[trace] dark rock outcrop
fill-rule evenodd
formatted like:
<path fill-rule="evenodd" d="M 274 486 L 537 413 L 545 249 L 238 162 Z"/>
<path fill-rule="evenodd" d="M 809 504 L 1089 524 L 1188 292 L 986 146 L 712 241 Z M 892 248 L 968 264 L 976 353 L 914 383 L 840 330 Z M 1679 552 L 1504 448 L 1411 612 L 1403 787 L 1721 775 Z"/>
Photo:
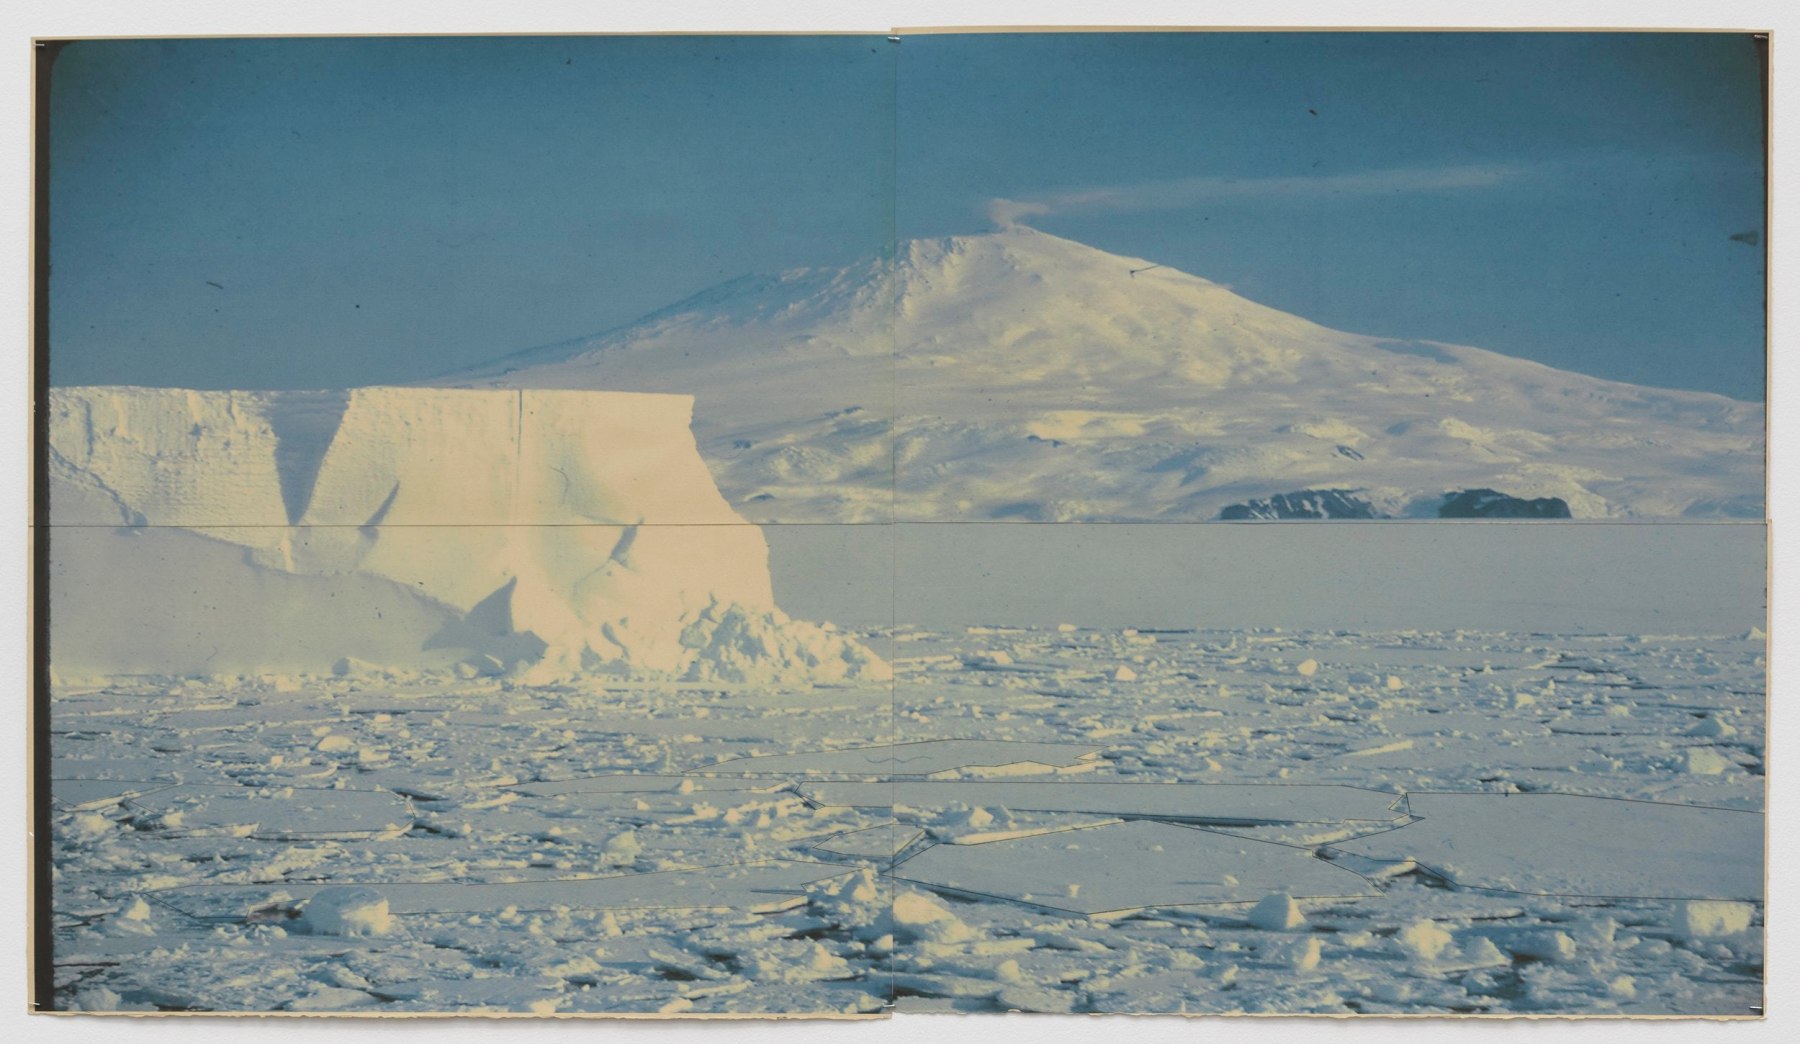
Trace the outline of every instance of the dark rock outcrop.
<path fill-rule="evenodd" d="M 1301 490 L 1226 506 L 1219 515 L 1220 520 L 1333 519 L 1371 519 L 1379 517 L 1370 503 L 1354 495 L 1355 491 L 1342 489 Z"/>
<path fill-rule="evenodd" d="M 1439 518 L 1506 518 L 1529 519 L 1571 518 L 1571 511 L 1564 499 L 1552 497 L 1524 499 L 1483 488 L 1447 494 L 1438 511 Z"/>

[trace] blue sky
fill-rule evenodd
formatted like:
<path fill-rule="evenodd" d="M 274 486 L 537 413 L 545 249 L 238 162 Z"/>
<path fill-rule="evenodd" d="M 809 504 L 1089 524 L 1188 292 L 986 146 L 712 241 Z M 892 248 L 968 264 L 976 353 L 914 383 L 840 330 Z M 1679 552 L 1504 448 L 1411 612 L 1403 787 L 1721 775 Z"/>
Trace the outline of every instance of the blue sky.
<path fill-rule="evenodd" d="M 892 237 L 894 47 L 881 37 L 599 38 L 556 39 L 411 39 L 77 43 L 59 57 L 53 76 L 51 354 L 54 383 L 134 383 L 208 387 L 327 387 L 417 379 L 512 351 L 606 329 L 745 271 L 847 262 L 884 249 Z"/>
<path fill-rule="evenodd" d="M 957 232 L 998 197 L 1019 221 L 1105 249 L 1149 258 L 1229 285 L 1247 297 L 1342 330 L 1476 345 L 1614 379 L 1763 397 L 1763 250 L 1730 237 L 1763 229 L 1761 74 L 1751 42 L 1743 35 L 1254 33 L 909 38 L 901 68 L 899 226 L 902 236 Z"/>
<path fill-rule="evenodd" d="M 406 380 L 610 327 L 745 271 L 848 262 L 900 237 L 976 233 L 1010 220 L 1217 279 L 1251 298 L 1348 331 L 1469 343 L 1615 379 L 1762 397 L 1762 253 L 1763 197 L 1760 66 L 1742 35 L 1233 34 L 912 36 L 896 47 L 880 37 L 89 42 L 68 49 L 56 65 L 52 123 L 52 378 L 58 383 L 140 383 L 219 387 L 313 387 Z"/>

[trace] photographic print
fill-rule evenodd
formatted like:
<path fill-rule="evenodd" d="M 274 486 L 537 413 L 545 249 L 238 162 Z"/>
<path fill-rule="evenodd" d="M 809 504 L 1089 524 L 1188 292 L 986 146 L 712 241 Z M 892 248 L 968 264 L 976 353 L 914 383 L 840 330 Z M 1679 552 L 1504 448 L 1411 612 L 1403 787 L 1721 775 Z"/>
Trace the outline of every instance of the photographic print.
<path fill-rule="evenodd" d="M 1742 32 L 1016 31 L 789 35 L 104 39 L 39 44 L 34 745 L 36 1010 L 71 1012 L 899 1017 L 931 1012 L 1758 1017 L 1763 1013 L 1766 703 L 1766 35 Z"/>

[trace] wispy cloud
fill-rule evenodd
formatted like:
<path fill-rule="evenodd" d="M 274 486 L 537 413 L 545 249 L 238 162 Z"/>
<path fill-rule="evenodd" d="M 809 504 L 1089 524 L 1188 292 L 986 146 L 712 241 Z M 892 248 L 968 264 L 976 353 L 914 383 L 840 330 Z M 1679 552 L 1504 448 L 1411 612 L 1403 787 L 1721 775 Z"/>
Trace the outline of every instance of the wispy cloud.
<path fill-rule="evenodd" d="M 1460 166 L 1386 169 L 1342 174 L 1238 178 L 1210 176 L 1173 179 L 1035 195 L 1021 199 L 995 198 L 986 205 L 988 215 L 999 227 L 1011 227 L 1030 217 L 1061 214 L 1181 209 L 1216 201 L 1257 198 L 1337 198 L 1443 192 L 1484 188 L 1516 180 L 1526 172 L 1522 168 L 1496 165 Z"/>

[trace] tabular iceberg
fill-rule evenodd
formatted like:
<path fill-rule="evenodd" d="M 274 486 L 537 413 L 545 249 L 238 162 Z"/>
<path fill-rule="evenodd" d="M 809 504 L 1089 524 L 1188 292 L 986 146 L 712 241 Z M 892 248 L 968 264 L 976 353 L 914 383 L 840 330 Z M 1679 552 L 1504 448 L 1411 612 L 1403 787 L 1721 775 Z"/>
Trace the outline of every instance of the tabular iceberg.
<path fill-rule="evenodd" d="M 582 671 L 646 672 L 690 680 L 831 682 L 886 679 L 887 665 L 849 637 L 784 616 L 773 602 L 764 537 L 721 498 L 688 430 L 693 404 L 688 396 L 584 391 L 369 388 L 323 392 L 258 392 L 119 387 L 54 388 L 50 401 L 52 664 L 60 676 L 314 672 L 370 665 L 524 673 L 538 681 Z"/>

